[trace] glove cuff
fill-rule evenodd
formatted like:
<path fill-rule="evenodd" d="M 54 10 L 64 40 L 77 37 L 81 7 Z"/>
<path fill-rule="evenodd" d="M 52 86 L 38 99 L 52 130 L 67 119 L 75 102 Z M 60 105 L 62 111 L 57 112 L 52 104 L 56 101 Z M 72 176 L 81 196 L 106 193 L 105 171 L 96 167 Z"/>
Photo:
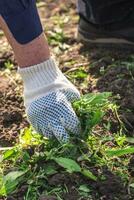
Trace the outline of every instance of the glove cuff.
<path fill-rule="evenodd" d="M 42 96 L 44 96 L 48 94 L 50 92 L 54 91 L 58 89 L 62 89 L 69 88 L 77 91 L 78 92 L 76 88 L 73 85 L 63 74 L 57 66 L 55 62 L 51 57 L 49 60 L 45 61 L 42 63 L 32 66 L 24 68 L 19 68 L 18 71 L 22 78 L 24 83 L 24 100 L 26 108 L 28 108 L 30 103 L 35 100 Z"/>
<path fill-rule="evenodd" d="M 46 86 L 52 82 L 56 79 L 58 78 L 56 77 L 62 76 L 62 75 L 61 71 L 60 71 L 52 58 L 48 59 L 50 60 L 45 61 L 42 63 L 32 66 L 24 68 L 20 68 L 19 67 L 18 72 L 21 76 L 24 82 L 24 84 L 27 88 L 29 90 L 41 87 L 44 85 L 46 85 Z"/>

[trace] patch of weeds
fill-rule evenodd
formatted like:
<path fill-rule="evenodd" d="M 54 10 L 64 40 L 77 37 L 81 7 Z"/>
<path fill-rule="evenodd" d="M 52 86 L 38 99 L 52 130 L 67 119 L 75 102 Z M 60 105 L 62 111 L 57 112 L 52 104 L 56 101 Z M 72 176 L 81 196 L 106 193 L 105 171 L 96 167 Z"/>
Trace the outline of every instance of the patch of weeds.
<path fill-rule="evenodd" d="M 81 99 L 73 103 L 73 106 L 81 122 L 82 130 L 79 137 L 71 136 L 69 143 L 63 144 L 59 144 L 57 140 L 53 139 L 49 140 L 34 132 L 31 128 L 21 131 L 18 143 L 14 147 L 4 148 L 0 148 L 1 155 L 0 160 L 0 197 L 8 197 L 12 196 L 16 199 L 22 197 L 26 200 L 40 199 L 41 196 L 53 196 L 61 200 L 72 191 L 72 187 L 76 194 L 75 199 L 87 199 L 94 200 L 94 194 L 96 194 L 96 189 L 98 184 L 107 186 L 106 181 L 108 181 L 108 176 L 119 176 L 124 185 L 129 183 L 129 175 L 128 170 L 129 154 L 134 154 L 134 148 L 129 144 L 127 139 L 122 132 L 122 124 L 119 120 L 121 132 L 112 134 L 109 129 L 104 126 L 103 120 L 109 111 L 117 115 L 117 108 L 114 102 L 111 101 L 111 93 L 99 93 L 97 94 L 90 94 L 82 96 Z M 104 168 L 106 168 L 110 171 L 109 175 L 105 174 Z M 114 191 L 115 198 L 118 198 L 118 192 Z M 101 193 L 98 191 L 97 195 L 101 197 Z M 130 187 L 134 187 L 132 181 Z M 109 124 L 111 119 L 109 118 Z M 113 196 L 113 193 L 109 194 Z M 121 186 L 123 190 L 123 186 Z"/>
<path fill-rule="evenodd" d="M 84 131 L 84 136 L 90 132 L 94 126 L 98 125 L 107 111 L 107 110 L 111 109 L 113 112 L 116 108 L 115 104 L 112 104 L 108 99 L 111 95 L 111 93 L 105 92 L 107 93 L 90 94 L 84 95 L 81 99 L 81 100 L 74 103 L 74 108 L 81 121 L 81 124 Z"/>
<path fill-rule="evenodd" d="M 83 67 L 81 67 L 77 69 L 70 73 L 68 71 L 67 73 L 70 79 L 70 80 L 74 81 L 75 80 L 79 80 L 79 81 L 84 79 L 87 78 L 88 75 L 87 74 Z"/>
<path fill-rule="evenodd" d="M 64 43 L 65 39 L 65 38 L 62 28 L 58 27 L 60 28 L 56 28 L 52 31 L 48 31 L 48 41 L 50 45 L 59 45 L 59 43 Z"/>
<path fill-rule="evenodd" d="M 57 55 L 61 54 L 63 50 L 64 51 L 67 50 L 69 47 L 70 46 L 66 44 L 66 38 L 64 34 L 63 29 L 60 27 L 54 27 L 56 28 L 52 31 L 47 31 L 47 37 L 48 35 L 47 39 L 48 37 L 48 42 L 52 47 L 53 45 L 53 52 Z"/>
<path fill-rule="evenodd" d="M 48 41 L 49 45 L 51 45 L 53 48 L 53 52 L 57 54 L 61 54 L 62 52 L 63 51 L 64 51 L 70 48 L 70 47 L 67 43 L 67 37 L 65 35 L 64 30 L 64 26 L 69 20 L 68 16 L 66 16 L 62 15 L 62 16 L 57 15 L 52 17 L 51 18 L 51 19 L 53 22 L 55 26 L 53 30 L 50 30 L 50 29 L 46 31 Z"/>
<path fill-rule="evenodd" d="M 6 61 L 4 65 L 5 68 L 9 70 L 12 70 L 14 66 L 12 62 L 10 61 Z"/>
<path fill-rule="evenodd" d="M 72 83 L 76 85 L 82 90 L 86 89 L 89 83 L 89 74 L 88 76 L 87 71 L 85 67 L 83 66 L 84 67 L 74 68 L 73 70 L 73 68 L 69 70 L 65 73 L 67 77 Z M 69 64 L 70 66 L 70 63 Z"/>

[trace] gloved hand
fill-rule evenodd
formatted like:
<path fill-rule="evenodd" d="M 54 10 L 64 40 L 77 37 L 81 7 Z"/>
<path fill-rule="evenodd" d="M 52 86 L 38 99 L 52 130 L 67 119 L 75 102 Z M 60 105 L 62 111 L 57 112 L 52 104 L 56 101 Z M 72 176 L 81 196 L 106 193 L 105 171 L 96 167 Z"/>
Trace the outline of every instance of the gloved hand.
<path fill-rule="evenodd" d="M 63 142 L 67 142 L 69 139 L 69 132 L 76 134 L 79 134 L 80 130 L 80 124 L 78 119 L 70 103 L 75 100 L 80 98 L 80 95 L 78 91 L 74 86 L 62 73 L 56 65 L 53 59 L 49 59 L 43 63 L 33 66 L 26 68 L 20 69 L 18 70 L 22 77 L 24 82 L 24 100 L 26 108 L 27 115 L 29 120 L 31 124 L 38 133 L 40 133 L 49 138 L 55 136 L 59 141 Z"/>

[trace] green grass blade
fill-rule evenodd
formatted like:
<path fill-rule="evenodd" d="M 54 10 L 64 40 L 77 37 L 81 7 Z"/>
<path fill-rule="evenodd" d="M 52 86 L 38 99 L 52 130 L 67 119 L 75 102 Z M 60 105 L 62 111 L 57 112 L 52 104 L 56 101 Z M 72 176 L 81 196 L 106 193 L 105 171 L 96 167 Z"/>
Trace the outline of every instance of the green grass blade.
<path fill-rule="evenodd" d="M 82 169 L 81 174 L 82 174 L 86 177 L 92 180 L 96 181 L 97 179 L 97 177 L 90 171 L 86 169 Z"/>
<path fill-rule="evenodd" d="M 127 154 L 131 154 L 134 153 L 134 147 L 130 147 L 126 148 L 119 149 L 107 150 L 106 152 L 107 156 L 111 157 L 116 156 L 122 156 Z"/>

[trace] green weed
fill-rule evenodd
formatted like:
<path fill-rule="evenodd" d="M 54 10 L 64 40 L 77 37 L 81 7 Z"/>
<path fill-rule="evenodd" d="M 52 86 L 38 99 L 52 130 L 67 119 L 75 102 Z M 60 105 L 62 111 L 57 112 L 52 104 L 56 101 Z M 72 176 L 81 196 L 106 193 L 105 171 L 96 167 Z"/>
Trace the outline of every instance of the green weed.
<path fill-rule="evenodd" d="M 0 196 L 5 197 L 11 195 L 15 195 L 18 189 L 25 185 L 25 192 L 24 199 L 27 200 L 39 199 L 41 195 L 54 195 L 58 199 L 62 199 L 63 195 L 68 192 L 68 186 L 60 183 L 56 186 L 52 186 L 48 183 L 50 177 L 59 173 L 71 175 L 76 174 L 83 177 L 83 179 L 89 180 L 92 182 L 101 181 L 105 179 L 105 174 L 103 174 L 103 167 L 107 166 L 109 170 L 121 177 L 126 183 L 129 179 L 127 171 L 128 158 L 127 155 L 134 153 L 134 148 L 128 145 L 129 138 L 127 139 L 122 133 L 112 134 L 110 132 L 110 127 L 111 125 L 103 123 L 104 118 L 108 115 L 108 112 L 111 112 L 117 116 L 117 106 L 110 100 L 111 96 L 111 93 L 100 93 L 96 94 L 90 94 L 82 96 L 81 99 L 73 103 L 73 106 L 81 122 L 82 129 L 80 137 L 75 138 L 75 136 L 71 137 L 70 142 L 62 145 L 57 142 L 57 140 L 49 140 L 36 133 L 30 128 L 21 131 L 18 143 L 14 147 L 4 148 L 0 148 L 1 155 L 0 160 Z M 80 196 L 85 198 L 92 199 L 92 185 L 89 187 L 88 185 L 80 183 L 74 186 Z M 98 169 L 98 173 L 94 174 L 93 168 Z M 119 119 L 120 126 L 122 131 L 122 124 Z M 125 171 L 127 175 L 123 175 Z M 112 143 L 113 148 L 110 147 Z M 112 121 L 108 122 L 112 124 Z M 99 134 L 103 132 L 103 135 Z"/>
<path fill-rule="evenodd" d="M 8 61 L 7 62 L 6 61 L 4 65 L 6 69 L 11 70 L 12 70 L 14 66 L 12 62 Z"/>

